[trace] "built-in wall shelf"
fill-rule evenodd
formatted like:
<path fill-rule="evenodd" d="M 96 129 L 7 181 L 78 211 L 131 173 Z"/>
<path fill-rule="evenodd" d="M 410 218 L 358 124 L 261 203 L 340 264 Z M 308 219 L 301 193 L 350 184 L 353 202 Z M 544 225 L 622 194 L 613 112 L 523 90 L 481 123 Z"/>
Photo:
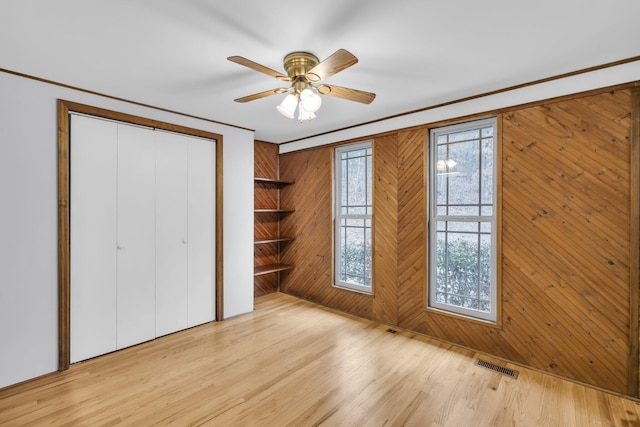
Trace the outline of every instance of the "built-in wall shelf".
<path fill-rule="evenodd" d="M 287 214 L 292 213 L 295 211 L 291 209 L 254 209 L 254 213 L 270 213 Z"/>
<path fill-rule="evenodd" d="M 289 270 L 295 267 L 293 265 L 283 264 L 269 264 L 271 265 L 258 266 L 254 267 L 254 276 L 255 276 Z"/>
<path fill-rule="evenodd" d="M 276 237 L 272 238 L 266 238 L 256 239 L 253 244 L 260 244 L 279 243 L 288 242 L 294 240 L 294 237 Z"/>
<path fill-rule="evenodd" d="M 294 182 L 268 178 L 256 177 L 254 179 L 255 184 L 256 183 L 268 184 L 279 185 L 289 185 L 294 184 Z"/>
<path fill-rule="evenodd" d="M 291 214 L 295 210 L 280 208 L 280 191 L 282 187 L 295 184 L 291 181 L 261 177 L 254 177 L 255 189 L 260 189 L 260 196 L 258 204 L 265 206 L 278 206 L 274 208 L 254 207 L 256 224 L 269 224 L 269 226 L 261 229 L 254 241 L 256 257 L 256 264 L 254 268 L 254 276 L 260 276 L 285 271 L 294 268 L 294 266 L 280 263 L 280 254 L 285 244 L 295 239 L 291 236 L 279 236 L 281 216 Z M 274 284 L 276 290 L 279 286 L 279 276 L 271 278 L 259 279 Z M 276 216 L 275 220 L 268 215 Z"/>

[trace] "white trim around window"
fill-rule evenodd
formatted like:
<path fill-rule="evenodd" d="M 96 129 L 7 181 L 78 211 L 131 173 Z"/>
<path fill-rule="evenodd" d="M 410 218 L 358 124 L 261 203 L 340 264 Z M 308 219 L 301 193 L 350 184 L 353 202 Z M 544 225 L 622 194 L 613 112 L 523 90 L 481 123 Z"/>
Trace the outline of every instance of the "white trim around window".
<path fill-rule="evenodd" d="M 340 146 L 335 149 L 334 166 L 334 286 L 368 294 L 372 294 L 372 235 L 373 185 L 372 180 L 373 154 L 372 141 Z"/>
<path fill-rule="evenodd" d="M 491 322 L 497 322 L 497 267 L 496 263 L 497 243 L 496 235 L 497 131 L 496 118 L 490 118 L 431 130 L 429 141 L 430 148 L 429 175 L 429 264 L 428 307 Z"/>

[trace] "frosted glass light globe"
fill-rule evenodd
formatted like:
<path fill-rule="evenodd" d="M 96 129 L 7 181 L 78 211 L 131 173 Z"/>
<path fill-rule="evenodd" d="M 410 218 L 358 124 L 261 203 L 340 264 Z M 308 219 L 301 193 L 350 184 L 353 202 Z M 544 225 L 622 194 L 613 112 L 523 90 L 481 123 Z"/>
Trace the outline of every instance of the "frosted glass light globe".
<path fill-rule="evenodd" d="M 306 88 L 301 92 L 300 97 L 300 103 L 303 109 L 310 113 L 314 113 L 320 108 L 322 101 L 321 97 L 310 89 Z"/>

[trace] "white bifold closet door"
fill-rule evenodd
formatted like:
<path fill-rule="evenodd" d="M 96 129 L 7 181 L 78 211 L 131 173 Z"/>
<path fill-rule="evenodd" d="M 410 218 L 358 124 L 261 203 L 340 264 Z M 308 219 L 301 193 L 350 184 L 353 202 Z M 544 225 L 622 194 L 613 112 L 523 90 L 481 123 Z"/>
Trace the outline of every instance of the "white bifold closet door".
<path fill-rule="evenodd" d="M 215 142 L 73 114 L 71 124 L 71 361 L 75 362 L 139 343 L 215 319 Z"/>
<path fill-rule="evenodd" d="M 215 146 L 209 141 L 158 131 L 156 135 L 156 335 L 160 336 L 210 321 L 215 320 L 215 306 L 210 302 L 215 301 L 215 248 L 215 175 L 213 166 L 215 162 Z"/>
<path fill-rule="evenodd" d="M 215 306 L 208 302 L 216 300 L 215 289 L 211 284 L 216 282 L 215 259 L 216 255 L 215 250 L 216 223 L 215 207 L 216 180 L 215 173 L 215 145 L 210 141 L 193 138 L 189 138 L 188 149 L 188 222 L 189 226 L 188 235 L 189 248 L 188 267 L 188 326 L 190 327 L 215 320 Z"/>
<path fill-rule="evenodd" d="M 71 122 L 70 173 L 71 227 L 70 240 L 70 350 L 71 362 L 83 360 L 115 350 L 117 343 L 116 239 L 117 157 L 117 124 L 111 122 L 74 115 Z"/>
<path fill-rule="evenodd" d="M 156 336 L 165 335 L 188 327 L 188 207 L 187 203 L 188 197 L 188 139 L 178 135 L 156 131 L 156 166 L 157 170 L 156 189 L 156 310 L 157 317 Z"/>
<path fill-rule="evenodd" d="M 118 125 L 117 242 L 117 348 L 119 349 L 155 338 L 155 247 L 155 133 L 149 129 L 126 125 Z"/>

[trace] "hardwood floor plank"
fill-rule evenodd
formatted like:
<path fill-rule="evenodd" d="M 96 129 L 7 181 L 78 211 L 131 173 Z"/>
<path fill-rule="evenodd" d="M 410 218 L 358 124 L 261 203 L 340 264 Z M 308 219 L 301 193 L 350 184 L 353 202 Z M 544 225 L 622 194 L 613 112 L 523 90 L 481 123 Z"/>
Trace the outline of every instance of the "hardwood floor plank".
<path fill-rule="evenodd" d="M 279 292 L 256 298 L 255 312 L 222 322 L 206 324 L 71 366 L 69 370 L 0 390 L 0 426 L 148 425 L 281 426 L 578 426 L 623 426 L 640 425 L 640 404 L 635 401 L 521 367 L 462 348 L 407 331 L 388 332 L 389 326 L 335 311 Z M 473 364 L 477 357 L 520 372 L 517 380 Z"/>

